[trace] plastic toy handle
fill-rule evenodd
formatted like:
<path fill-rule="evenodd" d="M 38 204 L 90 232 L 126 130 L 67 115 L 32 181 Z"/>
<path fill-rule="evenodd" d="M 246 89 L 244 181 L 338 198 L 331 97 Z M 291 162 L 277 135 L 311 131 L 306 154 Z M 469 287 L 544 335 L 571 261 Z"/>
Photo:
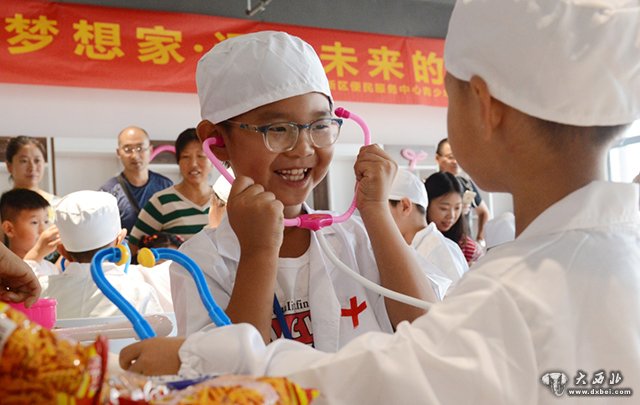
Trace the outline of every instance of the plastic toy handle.
<path fill-rule="evenodd" d="M 217 304 L 209 291 L 201 269 L 193 260 L 184 254 L 174 249 L 164 248 L 155 248 L 150 251 L 152 251 L 157 259 L 165 259 L 172 260 L 185 268 L 190 273 L 193 278 L 202 301 L 212 321 L 218 326 L 222 326 L 232 324 L 229 318 Z"/>
<path fill-rule="evenodd" d="M 174 154 L 175 154 L 176 150 L 175 151 L 175 146 L 171 145 L 161 145 L 159 146 L 154 148 L 150 157 L 150 161 L 152 161 L 155 157 L 161 153 L 166 152 L 170 152 Z"/>
<path fill-rule="evenodd" d="M 112 303 L 116 305 L 130 321 L 136 333 L 140 339 L 145 339 L 155 337 L 155 333 L 147 321 L 142 316 L 107 280 L 102 269 L 102 265 L 105 260 L 116 262 L 122 259 L 121 255 L 123 250 L 120 248 L 111 247 L 100 250 L 96 253 L 92 259 L 90 269 L 92 278 L 98 287 Z"/>

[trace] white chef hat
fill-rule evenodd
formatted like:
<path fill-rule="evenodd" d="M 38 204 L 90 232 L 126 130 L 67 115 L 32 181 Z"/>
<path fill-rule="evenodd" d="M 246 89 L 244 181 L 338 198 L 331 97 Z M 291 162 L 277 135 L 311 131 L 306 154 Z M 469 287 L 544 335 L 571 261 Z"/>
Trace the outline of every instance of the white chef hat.
<path fill-rule="evenodd" d="M 288 98 L 312 92 L 325 94 L 333 105 L 328 80 L 321 62 L 314 49 L 307 43 L 299 38 L 283 32 L 271 31 L 261 31 L 227 39 L 216 45 L 200 59 L 197 66 L 196 79 L 202 118 L 216 124 L 264 105 Z"/>
<path fill-rule="evenodd" d="M 213 186 L 213 190 L 216 194 L 218 198 L 226 204 L 228 201 L 229 194 L 231 189 L 231 183 L 221 174 L 214 183 Z M 233 170 L 229 168 L 227 169 L 232 176 L 234 175 Z"/>
<path fill-rule="evenodd" d="M 428 197 L 425 186 L 416 175 L 405 169 L 398 169 L 394 180 L 391 189 L 388 199 L 391 200 L 395 200 L 399 201 L 403 198 L 408 198 L 411 202 L 426 208 L 428 207 Z"/>
<path fill-rule="evenodd" d="M 456 78 L 467 81 L 476 74 L 486 81 L 492 95 L 497 99 L 531 116 L 555 122 L 579 126 L 607 126 L 631 123 L 640 117 L 640 6 L 637 0 L 542 0 L 532 1 L 510 0 L 457 0 L 450 22 L 445 47 L 445 68 Z"/>
<path fill-rule="evenodd" d="M 86 190 L 72 193 L 62 198 L 55 207 L 56 222 L 62 244 L 67 251 L 76 253 L 90 251 L 104 246 L 114 241 L 117 237 L 121 230 L 119 212 L 116 198 L 107 192 Z"/>

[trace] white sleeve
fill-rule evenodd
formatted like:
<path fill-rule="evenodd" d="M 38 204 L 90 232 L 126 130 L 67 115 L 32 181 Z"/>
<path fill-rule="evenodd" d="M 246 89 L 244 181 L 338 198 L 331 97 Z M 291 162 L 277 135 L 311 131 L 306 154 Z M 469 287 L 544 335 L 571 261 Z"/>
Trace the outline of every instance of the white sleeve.
<path fill-rule="evenodd" d="M 257 331 L 249 325 L 237 325 L 200 332 L 187 339 L 179 352 L 182 363 L 181 372 L 192 375 L 196 373 L 239 373 L 257 375 L 286 376 L 305 387 L 319 389 L 322 403 L 407 403 L 450 404 L 477 403 L 506 404 L 538 404 L 539 378 L 531 333 L 514 299 L 496 282 L 483 277 L 476 277 L 474 281 L 465 280 L 445 302 L 435 305 L 430 312 L 412 323 L 402 322 L 395 334 L 369 333 L 356 338 L 336 353 L 322 353 L 295 342 L 280 339 L 267 346 L 263 344 Z"/>
<path fill-rule="evenodd" d="M 34 260 L 24 260 L 25 263 L 30 266 L 32 270 L 36 275 L 38 277 L 47 276 L 60 274 L 61 272 L 54 264 L 46 260 L 41 260 L 43 261 L 38 262 Z"/>

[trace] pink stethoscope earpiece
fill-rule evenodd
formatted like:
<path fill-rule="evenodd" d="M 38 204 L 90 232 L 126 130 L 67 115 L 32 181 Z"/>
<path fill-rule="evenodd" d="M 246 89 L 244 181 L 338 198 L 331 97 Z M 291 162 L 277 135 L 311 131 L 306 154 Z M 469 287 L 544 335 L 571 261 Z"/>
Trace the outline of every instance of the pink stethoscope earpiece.
<path fill-rule="evenodd" d="M 224 147 L 225 145 L 223 138 L 220 136 L 215 136 L 217 137 L 209 138 L 204 142 L 206 142 L 210 140 L 209 145 L 212 146 Z"/>
<path fill-rule="evenodd" d="M 284 219 L 284 225 L 289 227 L 295 226 L 315 231 L 335 223 L 340 223 L 345 221 L 352 215 L 356 208 L 356 198 L 355 195 L 349 208 L 344 214 L 337 216 L 322 213 L 310 214 L 304 214 L 296 218 L 288 219 Z M 230 184 L 233 184 L 234 178 L 224 166 L 220 160 L 216 158 L 211 150 L 211 146 L 216 146 L 220 147 L 224 146 L 224 140 L 220 137 L 212 137 L 206 139 L 203 143 L 203 150 L 206 155 L 219 172 L 228 180 Z M 364 145 L 370 145 L 370 131 L 364 120 L 357 115 L 339 106 L 335 111 L 336 116 L 347 119 L 351 119 L 357 123 L 362 129 L 364 133 Z"/>

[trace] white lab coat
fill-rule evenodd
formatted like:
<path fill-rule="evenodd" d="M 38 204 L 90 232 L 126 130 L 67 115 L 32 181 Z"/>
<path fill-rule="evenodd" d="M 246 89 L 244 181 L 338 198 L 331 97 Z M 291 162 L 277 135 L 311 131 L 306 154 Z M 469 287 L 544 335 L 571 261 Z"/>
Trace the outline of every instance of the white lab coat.
<path fill-rule="evenodd" d="M 141 275 L 143 280 L 154 289 L 163 310 L 163 312 L 174 312 L 171 294 L 170 279 L 169 269 L 172 261 L 166 260 L 152 267 L 148 268 L 140 265 L 136 266 L 137 269 Z"/>
<path fill-rule="evenodd" d="M 418 253 L 422 257 L 428 262 L 441 271 L 441 274 L 449 280 L 451 285 L 455 284 L 469 268 L 468 264 L 459 246 L 455 242 L 445 237 L 437 228 L 433 221 L 417 233 L 412 240 L 411 245 Z"/>
<path fill-rule="evenodd" d="M 288 376 L 304 386 L 318 388 L 322 394 L 319 403 L 343 404 L 369 403 L 476 404 L 547 404 L 556 401 L 549 388 L 541 384 L 541 376 L 548 371 L 562 371 L 568 376 L 567 387 L 574 387 L 578 370 L 588 373 L 589 382 L 596 371 L 620 371 L 624 380 L 617 386 L 634 389 L 633 397 L 590 397 L 589 404 L 636 403 L 640 387 L 640 220 L 637 185 L 593 182 L 556 203 L 536 218 L 517 239 L 490 250 L 442 301 L 413 323 L 403 322 L 394 335 L 374 333 L 359 337 L 336 354 L 321 353 L 294 342 L 279 340 L 265 347 L 255 329 L 245 324 L 200 332 L 188 338 L 181 348 L 182 374 L 229 372 Z M 568 397 L 566 393 L 557 403 L 574 404 L 585 402 L 586 397 Z"/>
<path fill-rule="evenodd" d="M 42 287 L 42 297 L 56 298 L 57 302 L 56 310 L 58 319 L 117 316 L 123 314 L 98 288 L 90 275 L 90 263 L 77 263 L 73 262 L 68 264 L 63 274 L 42 277 L 38 278 Z M 142 314 L 164 313 L 159 300 L 153 288 L 143 281 L 142 275 L 137 271 L 136 266 L 130 266 L 128 274 L 124 273 L 123 266 L 119 267 L 112 263 L 105 262 L 103 266 L 105 278 Z"/>
<path fill-rule="evenodd" d="M 389 332 L 393 330 L 387 315 L 383 297 L 367 289 L 337 269 L 321 250 L 316 236 L 313 232 L 309 250 L 310 256 L 309 303 L 315 348 L 325 351 L 335 351 L 353 338 L 368 331 L 378 331 Z M 239 244 L 226 216 L 217 229 L 205 229 L 181 246 L 180 250 L 195 261 L 203 270 L 209 288 L 216 302 L 223 308 L 227 307 L 234 284 L 240 253 Z M 322 230 L 329 245 L 339 259 L 366 278 L 379 284 L 379 275 L 369 240 L 361 220 L 355 216 L 342 224 L 336 224 Z M 211 323 L 189 274 L 180 266 L 174 263 L 171 268 L 171 285 L 179 335 L 190 335 Z M 353 296 L 359 307 L 366 299 L 367 307 L 358 317 L 358 325 L 354 326 L 353 318 L 341 315 L 342 310 L 350 310 Z"/>
<path fill-rule="evenodd" d="M 34 260 L 24 260 L 26 264 L 28 264 L 34 272 L 37 277 L 48 276 L 54 275 L 61 274 L 61 270 L 54 264 L 44 259 L 38 262 Z"/>

